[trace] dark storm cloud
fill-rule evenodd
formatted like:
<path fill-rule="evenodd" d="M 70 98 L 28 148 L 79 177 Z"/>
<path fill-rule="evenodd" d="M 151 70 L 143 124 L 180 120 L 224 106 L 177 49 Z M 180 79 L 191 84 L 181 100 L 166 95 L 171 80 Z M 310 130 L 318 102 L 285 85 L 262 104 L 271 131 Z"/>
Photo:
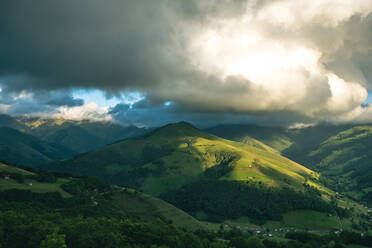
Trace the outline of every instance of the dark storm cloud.
<path fill-rule="evenodd" d="M 167 49 L 172 49 L 172 26 L 168 21 L 164 1 L 118 1 L 85 0 L 79 1 L 72 0 L 60 1 L 55 0 L 41 1 L 6 1 L 0 2 L 0 75 L 25 75 L 24 80 L 7 86 L 16 90 L 27 89 L 55 89 L 75 87 L 88 87 L 101 88 L 112 91 L 131 87 L 142 88 L 160 81 L 164 74 L 172 73 L 173 58 L 169 55 Z M 35 79 L 31 82 L 27 81 L 27 77 Z"/>
<path fill-rule="evenodd" d="M 81 106 L 84 104 L 84 100 L 80 99 L 73 98 L 71 95 L 65 94 L 54 94 L 54 96 L 48 96 L 45 102 L 43 102 L 47 105 L 54 106 L 69 106 L 67 107 Z"/>
<path fill-rule="evenodd" d="M 189 63 L 183 42 L 187 42 L 188 37 L 182 38 L 182 28 L 179 24 L 184 21 L 193 26 L 199 22 L 206 25 L 209 19 L 224 18 L 235 16 L 244 12 L 248 1 L 242 0 L 226 1 L 222 0 L 192 1 L 179 0 L 175 1 L 164 0 L 152 1 L 124 1 L 120 0 L 104 1 L 99 0 L 33 1 L 24 0 L 16 1 L 6 0 L 0 2 L 0 76 L 21 75 L 20 80 L 8 81 L 7 86 L 11 90 L 66 89 L 74 87 L 98 88 L 113 92 L 126 89 L 132 89 L 148 91 L 158 87 L 162 88 L 171 86 L 176 83 L 174 79 L 193 77 L 195 68 Z"/>
<path fill-rule="evenodd" d="M 73 107 L 82 106 L 84 103 L 84 99 L 74 98 L 70 92 L 52 91 L 38 91 L 35 93 L 17 93 L 4 91 L 0 91 L 0 105 L 7 105 L 7 114 L 17 115 L 39 113 L 55 113 L 57 107 Z"/>
<path fill-rule="evenodd" d="M 59 106 L 75 107 L 83 104 L 82 100 L 74 99 L 68 94 L 59 96 L 44 94 L 47 90 L 66 92 L 75 88 L 104 90 L 109 95 L 120 95 L 120 91 L 138 91 L 145 94 L 148 102 L 141 102 L 142 106 L 125 109 L 124 105 L 110 111 L 119 119 L 118 112 L 132 117 L 148 115 L 156 119 L 149 110 L 166 114 L 167 118 L 182 118 L 182 114 L 189 115 L 191 119 L 216 118 L 220 115 L 239 113 L 250 114 L 293 113 L 297 116 L 320 117 L 349 113 L 362 103 L 366 95 L 365 88 L 372 80 L 371 18 L 368 14 L 369 9 L 365 2 L 356 0 L 354 6 L 362 6 L 348 13 L 348 6 L 340 10 L 336 8 L 343 3 L 352 1 L 323 1 L 315 0 L 311 2 L 300 0 L 205 0 L 201 1 L 167 0 L 113 0 L 109 1 L 95 0 L 18 0 L 2 0 L 0 4 L 0 85 L 4 102 L 9 100 L 7 94 L 30 92 L 34 94 L 36 103 L 55 108 Z M 201 47 L 208 41 L 201 39 L 194 48 L 195 40 L 211 30 L 221 36 L 223 41 L 229 44 L 227 51 L 237 49 L 234 43 L 228 43 L 230 38 L 255 31 L 265 45 L 279 43 L 290 52 L 293 47 L 309 49 L 320 54 L 320 58 L 310 66 L 300 64 L 295 68 L 291 68 L 280 75 L 273 75 L 269 81 L 247 78 L 241 75 L 224 75 L 222 71 L 231 63 L 227 61 L 221 69 L 212 67 L 226 57 L 224 51 L 217 57 L 204 57 Z M 328 73 L 334 73 L 342 79 L 341 91 L 331 87 Z M 252 51 L 266 52 L 266 46 L 252 47 Z M 324 11 L 328 4 L 335 7 L 334 11 Z M 349 82 L 355 82 L 362 87 L 353 86 L 349 87 Z M 165 101 L 172 101 L 174 105 L 164 106 Z M 309 68 L 318 63 L 322 69 Z M 244 54 L 244 46 L 235 55 Z M 269 58 L 263 69 L 269 68 Z M 204 68 L 203 59 L 209 62 Z M 326 24 L 331 19 L 331 24 Z"/>
<path fill-rule="evenodd" d="M 143 99 L 135 104 L 118 104 L 110 109 L 109 113 L 116 122 L 126 125 L 131 124 L 142 126 L 161 126 L 173 122 L 186 121 L 194 124 L 202 128 L 210 127 L 220 123 L 243 124 L 252 123 L 268 126 L 280 126 L 287 127 L 294 123 L 315 123 L 317 120 L 312 119 L 298 113 L 290 112 L 271 113 L 263 115 L 240 114 L 228 112 L 217 112 L 196 111 L 192 109 L 185 108 L 184 106 L 171 102 L 165 102 L 156 104 L 152 103 L 147 99 Z"/>

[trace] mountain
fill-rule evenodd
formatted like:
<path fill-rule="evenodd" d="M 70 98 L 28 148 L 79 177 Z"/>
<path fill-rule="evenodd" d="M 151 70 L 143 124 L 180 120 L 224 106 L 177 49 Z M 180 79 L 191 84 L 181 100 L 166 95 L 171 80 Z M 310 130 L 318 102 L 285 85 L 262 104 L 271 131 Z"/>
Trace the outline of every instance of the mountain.
<path fill-rule="evenodd" d="M 0 116 L 0 138 L 3 138 L 0 142 L 0 151 L 1 159 L 12 163 L 23 164 L 34 166 L 56 160 L 65 159 L 77 154 L 93 150 L 122 139 L 133 137 L 147 133 L 149 130 L 132 126 L 125 127 L 120 125 L 105 121 L 96 121 L 84 120 L 78 121 L 62 119 L 45 119 L 37 117 L 26 117 L 24 116 L 14 117 L 4 114 Z"/>
<path fill-rule="evenodd" d="M 227 139 L 236 141 L 243 142 L 252 138 L 257 140 L 271 147 L 280 152 L 286 149 L 291 146 L 293 142 L 289 136 L 287 129 L 282 128 L 266 127 L 254 125 L 232 124 L 227 124 L 223 125 L 219 125 L 211 128 L 206 129 L 205 131 L 214 135 Z"/>
<path fill-rule="evenodd" d="M 37 165 L 50 162 L 56 160 L 64 159 L 72 156 L 76 154 L 76 153 L 60 145 L 56 144 L 49 143 L 41 140 L 33 136 L 16 130 L 11 128 L 5 127 L 0 127 L 0 154 L 1 160 L 9 161 L 9 162 L 17 164 L 32 165 Z"/>
<path fill-rule="evenodd" d="M 372 146 L 372 125 L 320 125 L 311 127 L 296 129 L 286 129 L 252 126 L 254 125 L 225 125 L 211 128 L 206 131 L 224 137 L 244 142 L 245 139 L 256 138 L 267 145 L 271 145 L 281 152 L 281 154 L 291 159 L 319 172 L 323 175 L 322 180 L 328 186 L 339 192 L 349 192 L 348 195 L 355 199 L 361 200 L 363 199 L 372 202 L 372 198 L 370 178 L 372 177 L 372 167 L 370 163 L 372 156 L 371 150 Z"/>
<path fill-rule="evenodd" d="M 246 244 L 250 247 L 282 247 L 293 247 L 293 240 L 312 243 L 325 239 L 321 244 L 326 244 L 332 241 L 364 245 L 369 243 L 370 236 L 354 239 L 361 236 L 360 233 L 345 231 L 339 236 L 334 236 L 333 231 L 337 230 L 342 220 L 345 230 L 352 230 L 356 227 L 363 232 L 368 225 L 367 210 L 352 202 L 352 215 L 341 220 L 336 205 L 329 209 L 332 213 L 304 210 L 288 212 L 281 221 L 271 221 L 261 226 L 253 225 L 243 219 L 228 220 L 223 224 L 201 222 L 178 208 L 157 198 L 147 195 L 136 190 L 114 185 L 109 185 L 95 178 L 87 177 L 73 177 L 69 174 L 31 171 L 0 163 L 0 220 L 3 225 L 1 245 L 5 247 L 38 247 L 49 240 L 52 245 L 58 240 L 61 244 L 65 243 L 70 247 L 125 247 L 129 244 L 133 247 L 157 247 L 152 244 L 165 247 L 247 247 L 240 245 Z M 243 211 L 235 206 L 240 202 L 247 202 L 248 206 L 267 201 L 274 198 L 274 204 L 260 210 L 278 210 L 275 204 L 285 207 L 293 201 L 306 207 L 307 202 L 314 206 L 328 207 L 317 198 L 295 193 L 290 190 L 275 190 L 271 189 L 246 187 L 246 181 L 242 184 L 229 184 L 229 179 L 215 180 L 216 173 L 207 173 L 210 177 L 206 182 L 200 181 L 184 185 L 176 194 L 181 200 L 175 203 L 180 205 L 194 203 L 187 198 L 187 187 L 197 187 L 191 194 L 197 204 L 206 193 L 212 202 L 209 203 L 203 199 L 202 205 L 206 206 L 210 205 L 215 212 L 224 207 L 226 198 L 234 204 L 224 209 L 237 213 Z M 239 148 L 247 145 L 226 141 L 204 133 L 185 123 L 180 123 L 163 127 L 144 137 L 130 140 L 164 139 L 163 141 L 187 137 L 188 141 L 196 139 L 205 143 L 200 146 L 208 146 L 207 141 L 216 141 Z M 254 233 L 262 233 L 265 245 L 256 237 L 249 237 Z M 194 215 L 201 219 L 210 212 L 199 211 Z M 275 152 L 267 151 L 253 148 L 275 156 L 280 156 Z M 220 201 L 216 204 L 212 195 L 220 195 Z M 253 194 L 259 194 L 253 201 L 249 201 Z M 170 192 L 166 197 L 171 198 L 175 196 Z M 262 212 L 253 212 L 262 217 Z M 206 149 L 213 147 L 200 147 L 201 150 Z M 276 239 L 285 235 L 286 239 Z M 295 247 L 303 247 L 301 242 Z M 318 238 L 317 233 L 321 234 L 322 239 Z M 237 189 L 230 190 L 235 185 Z M 191 146 L 196 145 L 190 141 Z M 325 233 L 331 230 L 331 234 Z"/>
<path fill-rule="evenodd" d="M 195 180 L 206 171 L 215 167 L 226 167 L 231 166 L 231 170 L 220 177 L 226 180 L 249 180 L 253 182 L 261 182 L 267 185 L 274 186 L 302 187 L 303 183 L 307 180 L 317 187 L 322 188 L 315 182 L 318 175 L 310 170 L 280 155 L 272 149 L 258 141 L 251 139 L 255 146 L 226 140 L 204 132 L 186 123 L 177 123 L 162 127 L 145 136 L 141 137 L 123 140 L 94 151 L 80 155 L 72 159 L 48 165 L 59 170 L 101 177 L 115 183 L 126 184 L 137 187 L 146 192 L 157 195 L 169 189 L 173 189 Z"/>
<path fill-rule="evenodd" d="M 372 154 L 371 150 L 372 146 L 372 125 L 362 125 L 360 126 L 356 126 L 336 134 L 319 144 L 317 148 L 309 152 L 305 158 L 311 166 L 326 175 L 328 179 L 331 179 L 331 184 L 330 186 L 341 192 L 346 192 L 353 191 L 352 197 L 364 199 L 372 203 L 372 194 L 370 192 L 372 188 L 372 184 L 371 180 L 372 176 Z"/>
<path fill-rule="evenodd" d="M 190 247 L 201 248 L 218 247 L 222 248 L 245 247 L 333 247 L 336 242 L 341 247 L 340 243 L 366 245 L 357 247 L 367 247 L 371 240 L 372 236 L 355 232 L 345 231 L 339 235 L 327 234 L 325 229 L 317 231 L 312 229 L 310 233 L 305 230 L 283 226 L 279 229 L 276 223 L 272 222 L 270 227 L 248 226 L 246 224 L 227 222 L 223 224 L 200 222 L 181 210 L 161 200 L 132 189 L 125 188 L 115 185 L 109 185 L 95 178 L 85 177 L 72 177 L 68 174 L 30 171 L 0 163 L 0 219 L 2 229 L 0 243 L 1 247 L 32 247 L 69 247 L 73 248 L 112 247 Z M 312 221 L 320 221 L 322 227 L 337 226 L 338 222 L 328 215 L 311 212 Z M 291 218 L 302 218 L 301 212 L 288 215 L 283 223 L 291 222 Z M 307 222 L 304 218 L 301 222 Z"/>
<path fill-rule="evenodd" d="M 207 132 L 226 139 L 243 142 L 249 138 L 253 138 L 275 149 L 285 156 L 303 165 L 306 160 L 303 159 L 309 151 L 313 150 L 322 142 L 333 135 L 337 134 L 337 133 L 352 127 L 352 125 L 319 125 L 302 128 L 290 128 L 268 127 L 253 125 L 247 125 L 232 124 L 228 125 L 220 125 L 204 130 Z"/>
<path fill-rule="evenodd" d="M 122 139 L 142 135 L 148 132 L 148 130 L 144 128 L 139 128 L 135 126 L 126 126 L 126 127 L 107 121 L 102 121 L 80 120 L 80 121 L 61 119 L 46 119 L 34 117 L 17 117 L 16 120 L 26 126 L 26 132 L 35 136 L 45 141 L 62 145 L 76 152 L 80 153 L 90 151 Z"/>
<path fill-rule="evenodd" d="M 79 153 L 85 152 L 96 149 L 96 148 L 101 147 L 107 144 L 106 140 L 90 133 L 83 128 L 76 126 L 69 126 L 62 129 L 57 130 L 49 135 L 44 137 L 43 140 L 53 143 L 59 144 L 69 148 L 70 149 Z M 42 135 L 37 135 L 40 137 Z"/>
<path fill-rule="evenodd" d="M 21 122 L 14 118 L 8 115 L 4 114 L 0 114 L 0 127 L 8 127 L 19 130 L 20 131 L 24 131 L 28 129 L 28 127 Z"/>
<path fill-rule="evenodd" d="M 201 219 L 220 221 L 248 216 L 255 221 L 279 220 L 285 212 L 305 209 L 326 212 L 334 212 L 336 208 L 340 215 L 344 214 L 343 210 L 336 206 L 330 205 L 330 199 L 335 195 L 332 191 L 322 186 L 318 181 L 318 174 L 282 156 L 276 151 L 266 145 L 259 148 L 242 143 L 226 140 L 202 131 L 187 123 L 183 122 L 164 126 L 144 136 L 123 140 L 91 152 L 81 154 L 71 159 L 52 163 L 40 168 L 83 175 L 97 176 L 109 182 L 137 189 L 154 196 L 158 196 L 176 206 Z M 258 144 L 263 144 L 251 138 L 251 143 Z"/>

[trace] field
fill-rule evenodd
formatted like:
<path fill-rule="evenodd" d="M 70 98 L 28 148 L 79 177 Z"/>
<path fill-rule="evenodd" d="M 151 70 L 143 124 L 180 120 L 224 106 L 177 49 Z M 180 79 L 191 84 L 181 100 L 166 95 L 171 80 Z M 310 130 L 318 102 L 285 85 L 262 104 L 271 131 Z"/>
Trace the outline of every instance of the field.
<path fill-rule="evenodd" d="M 4 178 L 0 178 L 0 190 L 16 189 L 25 190 L 29 190 L 36 193 L 56 192 L 60 192 L 63 197 L 70 197 L 71 195 L 63 190 L 60 186 L 64 183 L 68 182 L 69 179 L 60 178 L 54 183 L 45 183 L 39 182 L 35 180 L 27 179 L 22 183 L 19 183 L 16 181 L 7 177 L 2 177 Z M 24 170 L 18 168 L 13 166 L 9 166 L 4 164 L 0 164 L 0 172 L 13 173 L 17 173 L 26 176 L 30 176 L 34 175 L 34 173 Z"/>

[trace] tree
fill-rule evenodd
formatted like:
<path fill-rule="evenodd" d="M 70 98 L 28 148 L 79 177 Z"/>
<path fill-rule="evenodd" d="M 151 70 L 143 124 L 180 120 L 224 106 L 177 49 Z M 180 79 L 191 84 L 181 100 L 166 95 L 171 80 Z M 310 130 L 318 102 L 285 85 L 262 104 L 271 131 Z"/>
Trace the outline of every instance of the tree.
<path fill-rule="evenodd" d="M 62 234 L 58 234 L 58 229 L 56 229 L 52 234 L 48 234 L 45 239 L 41 243 L 41 248 L 67 248 L 67 246 L 65 242 L 65 236 L 67 235 Z"/>
<path fill-rule="evenodd" d="M 256 236 L 254 236 L 250 237 L 247 241 L 247 244 L 249 248 L 265 248 L 265 247 L 260 239 Z"/>

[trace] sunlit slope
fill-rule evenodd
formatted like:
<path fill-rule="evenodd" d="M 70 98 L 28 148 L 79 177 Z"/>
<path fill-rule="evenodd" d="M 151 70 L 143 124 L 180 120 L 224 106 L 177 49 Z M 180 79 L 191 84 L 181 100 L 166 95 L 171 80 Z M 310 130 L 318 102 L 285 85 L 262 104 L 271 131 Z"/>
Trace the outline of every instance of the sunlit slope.
<path fill-rule="evenodd" d="M 231 124 L 229 125 L 220 125 L 210 128 L 206 130 L 207 132 L 229 140 L 239 141 L 250 145 L 251 139 L 253 139 L 267 145 L 267 146 L 280 152 L 288 148 L 292 145 L 294 141 L 289 137 L 287 129 L 282 128 L 264 127 L 259 126 L 255 125 L 245 125 Z"/>
<path fill-rule="evenodd" d="M 334 186 L 340 191 L 354 191 L 359 192 L 361 197 L 372 189 L 372 163 L 372 126 L 368 125 L 363 126 L 358 126 L 348 129 L 333 136 L 320 144 L 318 148 L 309 153 L 307 159 L 311 162 L 312 166 L 326 175 L 334 181 Z M 372 202 L 372 194 L 369 194 L 366 200 Z M 354 194 L 354 198 L 359 196 Z"/>
<path fill-rule="evenodd" d="M 323 142 L 332 136 L 337 134 L 352 127 L 352 125 L 322 125 L 322 124 L 314 126 L 293 128 L 268 127 L 252 125 L 236 125 L 233 124 L 229 125 L 220 125 L 205 130 L 210 133 L 226 139 L 242 142 L 245 142 L 251 138 L 258 140 L 261 142 L 278 151 L 283 155 L 297 162 L 306 166 L 309 166 L 309 162 L 307 158 L 308 153 L 315 149 Z"/>
<path fill-rule="evenodd" d="M 310 170 L 280 155 L 275 151 L 264 145 L 264 149 L 255 147 L 242 143 L 226 140 L 204 132 L 186 123 L 168 125 L 158 129 L 144 137 L 129 139 L 107 146 L 98 150 L 77 156 L 73 159 L 49 165 L 49 169 L 54 169 L 71 172 L 78 174 L 85 174 L 99 176 L 112 182 L 137 188 L 154 195 L 177 188 L 185 184 L 193 182 L 206 174 L 224 180 L 239 180 L 260 182 L 270 186 L 279 187 L 286 186 L 296 189 L 301 189 L 304 182 L 316 187 L 321 188 L 315 181 L 318 175 Z M 226 168 L 215 173 L 211 168 Z M 256 144 L 261 144 L 257 140 Z"/>
<path fill-rule="evenodd" d="M 320 167 L 327 167 L 330 169 L 340 169 L 345 166 L 350 165 L 354 161 L 358 161 L 368 159 L 372 157 L 371 147 L 372 149 L 372 126 L 358 126 L 349 129 L 345 131 L 341 132 L 336 135 L 331 137 L 325 141 L 320 144 L 318 148 L 313 151 L 309 153 L 308 157 L 313 160 L 313 164 L 317 164 Z"/>

